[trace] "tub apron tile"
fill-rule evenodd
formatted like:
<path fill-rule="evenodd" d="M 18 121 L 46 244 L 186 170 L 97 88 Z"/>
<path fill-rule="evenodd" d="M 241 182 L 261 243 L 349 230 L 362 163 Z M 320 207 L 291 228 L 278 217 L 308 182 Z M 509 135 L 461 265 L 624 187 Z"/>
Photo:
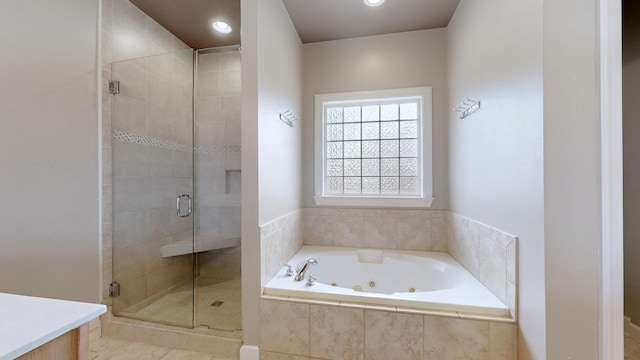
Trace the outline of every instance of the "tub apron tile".
<path fill-rule="evenodd" d="M 375 311 L 365 311 L 365 358 L 368 360 L 386 360 L 390 359 L 399 360 L 409 359 L 412 360 L 423 359 L 423 316 L 395 313 L 391 313 Z"/>
<path fill-rule="evenodd" d="M 364 310 L 335 307 L 329 306 L 311 305 L 310 310 L 310 335 L 312 340 L 310 343 L 310 356 L 325 359 L 345 359 L 360 360 L 364 359 Z"/>

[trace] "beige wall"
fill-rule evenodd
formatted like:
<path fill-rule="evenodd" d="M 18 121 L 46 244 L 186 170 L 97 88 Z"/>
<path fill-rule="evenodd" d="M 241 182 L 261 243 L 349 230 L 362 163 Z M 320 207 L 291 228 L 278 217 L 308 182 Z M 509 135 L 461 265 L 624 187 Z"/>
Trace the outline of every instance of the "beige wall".
<path fill-rule="evenodd" d="M 433 86 L 433 163 L 434 201 L 433 208 L 447 209 L 449 205 L 448 196 L 447 165 L 447 115 L 446 48 L 446 29 L 441 29 L 428 30 L 306 44 L 303 47 L 304 62 L 303 101 L 304 142 L 303 197 L 304 207 L 315 207 L 314 198 L 314 94 L 429 86 Z"/>
<path fill-rule="evenodd" d="M 302 45 L 281 0 L 269 0 L 260 5 L 262 19 L 258 19 L 259 33 L 258 41 L 259 59 L 258 67 L 259 155 L 260 205 L 260 224 L 264 224 L 300 208 L 301 204 L 301 176 L 302 144 L 301 133 L 304 125 L 301 120 L 291 128 L 279 120 L 279 113 L 289 110 L 296 114 L 301 114 L 302 74 Z"/>
<path fill-rule="evenodd" d="M 500 0 L 481 1 L 462 0 L 448 28 L 448 65 L 449 109 L 467 97 L 481 100 L 481 110 L 461 121 L 454 112 L 448 111 L 449 129 L 449 175 L 452 211 L 515 235 L 519 238 L 519 269 L 517 281 L 519 288 L 519 351 L 521 359 L 545 359 L 545 307 L 543 209 L 542 29 L 542 0 L 512 2 Z"/>
<path fill-rule="evenodd" d="M 603 244 L 602 233 L 601 197 L 600 140 L 598 52 L 598 0 L 556 0 L 544 2 L 544 61 L 544 207 L 546 330 L 546 359 L 599 359 L 599 309 L 601 265 L 600 248 Z M 523 279 L 522 284 L 527 284 L 527 279 Z M 522 250 L 523 257 L 529 255 Z"/>
<path fill-rule="evenodd" d="M 288 110 L 301 115 L 302 71 L 302 45 L 281 0 L 242 0 L 242 6 L 242 136 L 243 154 L 242 163 L 243 175 L 242 217 L 243 309 L 243 333 L 245 346 L 257 346 L 259 342 L 259 299 L 261 291 L 261 255 L 259 226 L 267 223 L 298 210 L 301 205 L 301 164 L 302 158 L 301 131 L 302 123 L 296 123 L 292 129 L 279 120 L 279 113 Z"/>
<path fill-rule="evenodd" d="M 2 47 L 2 59 L 0 63 L 0 133 L 0 196 L 3 205 L 0 209 L 0 292 L 5 292 L 95 302 L 100 301 L 99 184 L 98 93 L 98 0 L 27 1 L 9 0 L 0 4 L 0 43 Z"/>
<path fill-rule="evenodd" d="M 632 322 L 636 325 L 640 324 L 640 222 L 638 218 L 640 211 L 640 164 L 637 160 L 640 156 L 640 91 L 638 91 L 638 82 L 640 78 L 640 7 L 638 2 L 626 0 L 624 6 L 623 98 L 624 156 L 624 228 L 625 300 L 625 316 L 630 317 Z"/>

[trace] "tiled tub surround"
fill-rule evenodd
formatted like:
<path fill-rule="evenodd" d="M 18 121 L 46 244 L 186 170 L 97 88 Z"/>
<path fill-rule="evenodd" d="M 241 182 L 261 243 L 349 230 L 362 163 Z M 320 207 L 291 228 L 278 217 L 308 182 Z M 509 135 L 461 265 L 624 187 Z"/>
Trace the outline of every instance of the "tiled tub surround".
<path fill-rule="evenodd" d="M 491 227 L 449 212 L 440 210 L 400 210 L 309 208 L 301 210 L 303 242 L 282 234 L 286 222 L 282 219 L 261 228 L 261 237 L 264 283 L 272 278 L 302 245 L 314 245 L 447 252 L 487 287 L 510 309 L 510 317 L 483 316 L 471 313 L 448 311 L 433 311 L 397 306 L 373 305 L 351 302 L 262 295 L 261 304 L 261 358 L 269 360 L 336 359 L 483 359 L 517 359 L 516 295 L 517 291 L 517 238 Z"/>
<path fill-rule="evenodd" d="M 366 248 L 431 251 L 447 251 L 447 240 L 450 236 L 449 211 L 433 210 L 392 210 L 370 209 L 316 208 L 304 208 L 303 213 L 303 222 L 304 226 L 303 239 L 305 245 L 337 246 Z"/>
<path fill-rule="evenodd" d="M 517 319 L 516 309 L 517 279 L 516 269 L 517 247 L 517 238 L 492 227 L 462 216 L 443 210 L 391 210 L 369 209 L 307 208 L 303 210 L 303 244 L 308 245 L 337 246 L 346 247 L 447 252 L 510 308 L 512 319 Z"/>
<path fill-rule="evenodd" d="M 261 263 L 262 285 L 266 284 L 282 267 L 286 262 L 294 256 L 303 245 L 302 238 L 303 240 L 302 231 L 303 226 L 302 221 L 302 210 L 297 210 L 260 227 L 261 257 Z"/>
<path fill-rule="evenodd" d="M 447 239 L 447 252 L 461 264 L 499 298 L 510 309 L 513 319 L 517 319 L 517 258 L 518 254 L 517 237 L 508 234 L 492 227 L 454 213 L 449 213 L 450 235 Z"/>

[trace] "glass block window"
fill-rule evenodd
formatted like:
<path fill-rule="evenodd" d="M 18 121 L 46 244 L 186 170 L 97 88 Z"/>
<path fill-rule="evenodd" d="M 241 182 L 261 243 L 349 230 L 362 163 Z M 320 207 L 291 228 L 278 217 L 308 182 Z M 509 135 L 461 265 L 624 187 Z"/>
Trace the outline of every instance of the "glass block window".
<path fill-rule="evenodd" d="M 368 199 L 365 205 L 379 206 L 390 205 L 389 199 L 409 199 L 406 206 L 419 206 L 431 198 L 431 88 L 413 88 L 408 89 L 317 95 L 316 100 L 316 202 L 321 204 L 328 199 L 339 200 L 330 204 L 362 205 L 358 199 Z M 415 199 L 426 200 L 418 203 Z"/>
<path fill-rule="evenodd" d="M 418 147 L 419 113 L 420 100 L 415 98 L 392 100 L 373 105 L 368 102 L 360 103 L 329 104 L 324 108 L 326 141 L 324 171 L 327 177 L 325 194 L 356 194 L 395 195 L 402 194 L 419 195 Z"/>

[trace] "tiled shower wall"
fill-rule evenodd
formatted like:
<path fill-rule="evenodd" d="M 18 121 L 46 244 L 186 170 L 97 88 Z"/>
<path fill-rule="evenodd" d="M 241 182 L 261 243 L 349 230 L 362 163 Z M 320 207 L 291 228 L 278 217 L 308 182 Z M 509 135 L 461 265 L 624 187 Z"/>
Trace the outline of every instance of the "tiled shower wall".
<path fill-rule="evenodd" d="M 186 45 L 126 0 L 102 0 L 102 62 L 103 66 L 102 109 L 103 176 L 102 180 L 103 192 L 102 224 L 103 230 L 102 262 L 103 272 L 103 303 L 111 304 L 108 289 L 109 284 L 113 281 L 112 269 L 113 219 L 113 184 L 114 174 L 112 170 L 112 159 L 113 145 L 112 132 L 114 128 L 111 120 L 114 97 L 108 93 L 108 82 L 112 77 L 110 64 L 120 61 L 140 58 L 153 55 L 158 55 L 188 49 Z M 133 103 L 146 92 L 147 70 L 154 72 L 151 68 L 155 66 L 171 66 L 170 73 L 173 69 L 173 58 L 158 58 L 156 64 L 145 64 L 140 63 L 131 70 L 143 76 L 145 89 L 128 89 L 129 84 L 123 84 L 123 94 Z M 140 265 L 132 261 L 127 267 L 132 271 L 140 271 Z M 135 237 L 142 236 L 142 229 L 138 227 L 138 232 L 131 235 Z M 143 246 L 139 246 L 131 251 L 144 251 Z M 133 302 L 141 294 L 131 294 Z M 143 147 L 138 144 L 126 144 L 132 147 Z M 146 150 L 136 154 L 146 155 Z M 152 136 L 158 136 L 163 134 L 151 133 Z M 140 289 L 146 292 L 146 285 Z M 153 280 L 148 283 L 153 288 Z M 164 127 L 164 131 L 168 131 L 168 127 Z M 123 198 L 117 201 L 127 201 Z M 136 109 L 132 105 L 129 109 Z M 122 101 L 128 100 L 121 97 Z"/>
<path fill-rule="evenodd" d="M 196 236 L 206 235 L 240 237 L 241 215 L 241 141 L 240 137 L 241 117 L 240 78 L 241 71 L 239 50 L 230 50 L 221 52 L 199 53 L 198 58 L 196 117 L 195 126 L 195 137 L 196 155 L 195 159 L 196 181 L 196 194 L 197 198 L 195 211 L 197 232 Z M 232 248 L 200 253 L 200 275 L 227 280 L 240 277 L 241 259 L 240 246 Z"/>
<path fill-rule="evenodd" d="M 240 206 L 241 198 L 240 169 L 241 163 L 240 140 L 240 55 L 238 50 L 221 52 L 198 54 L 198 83 L 195 137 L 196 153 L 196 170 L 198 201 L 196 205 L 196 223 L 202 232 L 217 235 L 240 235 Z M 205 151 L 209 149 L 220 149 L 217 151 Z"/>

